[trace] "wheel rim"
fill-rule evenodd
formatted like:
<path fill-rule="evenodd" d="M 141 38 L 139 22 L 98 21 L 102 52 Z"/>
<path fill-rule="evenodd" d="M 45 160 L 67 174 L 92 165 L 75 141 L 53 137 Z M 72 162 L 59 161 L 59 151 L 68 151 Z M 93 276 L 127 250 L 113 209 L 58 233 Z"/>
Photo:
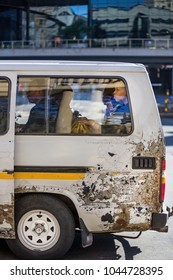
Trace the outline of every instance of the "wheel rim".
<path fill-rule="evenodd" d="M 53 247 L 57 242 L 60 236 L 60 226 L 56 218 L 50 212 L 43 210 L 34 210 L 28 212 L 24 215 L 21 218 L 18 224 L 18 228 L 17 230 L 19 239 L 24 246 L 31 250 L 38 251 L 44 251 L 49 249 Z"/>

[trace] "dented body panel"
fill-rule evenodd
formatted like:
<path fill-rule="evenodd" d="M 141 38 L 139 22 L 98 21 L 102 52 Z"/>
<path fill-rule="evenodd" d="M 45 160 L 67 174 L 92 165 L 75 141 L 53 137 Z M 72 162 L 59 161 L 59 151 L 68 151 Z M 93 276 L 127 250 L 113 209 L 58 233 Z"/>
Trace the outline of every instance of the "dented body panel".
<path fill-rule="evenodd" d="M 152 228 L 152 218 L 154 213 L 162 213 L 163 207 L 160 197 L 162 160 L 165 156 L 165 150 L 163 132 L 152 88 L 145 68 L 140 65 L 108 63 L 98 63 L 48 62 L 9 64 L 3 64 L 4 71 L 9 71 L 9 67 L 16 75 L 58 75 L 88 77 L 111 77 L 120 76 L 127 82 L 130 99 L 133 127 L 130 134 L 123 136 L 88 135 L 84 136 L 48 135 L 14 135 L 15 91 L 12 92 L 10 132 L 14 145 L 9 156 L 11 166 L 3 167 L 14 171 L 12 180 L 0 181 L 6 190 L 5 197 L 2 188 L 0 192 L 0 237 L 8 238 L 14 235 L 14 209 L 13 192 L 15 196 L 30 193 L 49 193 L 53 195 L 67 197 L 73 204 L 78 214 L 78 218 L 82 220 L 89 232 L 145 231 Z M 154 159 L 153 166 L 145 166 L 134 168 L 133 164 L 133 158 L 148 160 Z M 7 153 L 3 154 L 3 148 L 0 148 L 0 157 L 7 158 Z M 0 163 L 4 162 L 3 158 Z M 73 168 L 73 172 L 69 171 Z"/>

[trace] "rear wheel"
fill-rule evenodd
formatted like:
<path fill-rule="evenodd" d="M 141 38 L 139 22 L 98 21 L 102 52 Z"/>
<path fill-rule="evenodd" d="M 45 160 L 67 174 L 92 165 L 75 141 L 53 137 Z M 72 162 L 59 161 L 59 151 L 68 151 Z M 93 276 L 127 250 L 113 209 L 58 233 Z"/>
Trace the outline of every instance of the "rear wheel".
<path fill-rule="evenodd" d="M 33 194 L 31 195 L 27 195 L 18 199 L 16 203 L 16 231 L 17 238 L 14 240 L 6 240 L 9 247 L 19 258 L 30 259 L 48 259 L 59 258 L 63 256 L 70 248 L 73 242 L 75 233 L 75 225 L 73 217 L 71 212 L 67 206 L 61 201 L 49 195 L 37 194 Z"/>

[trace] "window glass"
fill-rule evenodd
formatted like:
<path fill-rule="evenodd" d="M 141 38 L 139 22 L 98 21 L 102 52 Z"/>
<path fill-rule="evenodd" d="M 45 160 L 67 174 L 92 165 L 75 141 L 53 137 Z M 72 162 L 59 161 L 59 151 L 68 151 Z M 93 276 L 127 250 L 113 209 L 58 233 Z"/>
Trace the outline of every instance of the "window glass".
<path fill-rule="evenodd" d="M 37 78 L 24 77 L 18 79 L 18 87 L 16 103 L 16 133 L 33 134 L 45 134 L 51 133 L 55 131 L 55 123 L 57 116 L 60 101 L 59 99 L 60 95 L 58 93 L 54 94 L 54 91 L 50 84 L 51 82 L 50 78 L 41 78 L 37 77 Z"/>
<path fill-rule="evenodd" d="M 7 80 L 0 78 L 0 134 L 4 134 L 7 130 L 8 120 L 9 113 L 8 115 L 9 101 L 9 85 Z"/>
<path fill-rule="evenodd" d="M 128 92 L 125 82 L 120 78 L 111 79 L 107 78 L 72 78 L 42 77 L 20 77 L 18 80 L 18 86 L 16 110 L 16 133 L 29 134 L 59 134 L 82 135 L 128 135 L 132 129 Z"/>

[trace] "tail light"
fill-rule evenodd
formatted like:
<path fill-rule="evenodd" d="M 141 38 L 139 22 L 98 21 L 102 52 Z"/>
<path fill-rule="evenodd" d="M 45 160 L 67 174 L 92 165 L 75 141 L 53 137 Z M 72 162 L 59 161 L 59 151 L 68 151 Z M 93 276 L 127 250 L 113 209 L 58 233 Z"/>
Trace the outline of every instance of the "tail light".
<path fill-rule="evenodd" d="M 164 158 L 162 161 L 161 176 L 161 183 L 160 198 L 160 202 L 163 202 L 164 201 L 165 193 L 166 178 L 165 177 L 166 165 L 166 161 Z"/>

